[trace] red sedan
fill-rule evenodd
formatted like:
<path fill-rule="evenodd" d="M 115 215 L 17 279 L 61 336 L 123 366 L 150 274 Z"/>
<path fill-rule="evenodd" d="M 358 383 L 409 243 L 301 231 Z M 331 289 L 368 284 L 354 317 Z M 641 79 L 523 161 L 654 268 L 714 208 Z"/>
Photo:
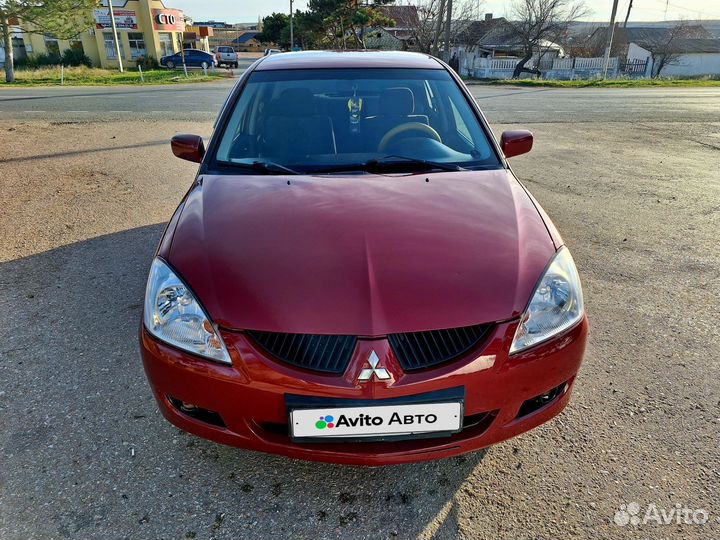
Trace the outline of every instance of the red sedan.
<path fill-rule="evenodd" d="M 505 131 L 498 145 L 468 89 L 447 65 L 430 56 L 408 53 L 352 52 L 309 52 L 268 56 L 256 62 L 243 76 L 224 105 L 207 150 L 199 136 L 177 135 L 171 143 L 175 155 L 201 164 L 194 182 L 170 221 L 150 269 L 139 341 L 146 372 L 163 415 L 179 428 L 217 442 L 304 459 L 376 465 L 437 459 L 480 449 L 536 427 L 558 414 L 567 405 L 583 356 L 588 328 L 579 276 L 569 251 L 546 214 L 514 175 L 505 159 L 531 150 L 533 135 L 525 131 Z"/>

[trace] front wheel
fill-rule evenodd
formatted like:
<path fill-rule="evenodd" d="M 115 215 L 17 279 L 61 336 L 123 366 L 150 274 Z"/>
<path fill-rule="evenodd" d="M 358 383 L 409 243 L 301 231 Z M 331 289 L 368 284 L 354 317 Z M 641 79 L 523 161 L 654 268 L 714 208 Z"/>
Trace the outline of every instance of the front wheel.
<path fill-rule="evenodd" d="M 171 70 L 172 70 L 176 67 L 175 66 L 174 62 L 170 61 L 169 60 L 166 64 L 167 68 Z"/>
<path fill-rule="evenodd" d="M 209 66 L 208 62 L 204 61 L 201 64 L 202 69 L 207 70 Z"/>

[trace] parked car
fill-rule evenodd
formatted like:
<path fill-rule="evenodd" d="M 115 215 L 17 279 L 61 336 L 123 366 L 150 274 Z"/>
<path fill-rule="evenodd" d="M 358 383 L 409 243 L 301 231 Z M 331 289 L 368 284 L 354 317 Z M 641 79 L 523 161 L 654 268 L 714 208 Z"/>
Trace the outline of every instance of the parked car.
<path fill-rule="evenodd" d="M 277 54 L 283 52 L 279 49 L 269 48 L 270 49 L 265 49 L 264 54 L 264 56 L 269 56 L 275 54 Z"/>
<path fill-rule="evenodd" d="M 202 51 L 194 49 L 184 49 L 184 62 L 187 67 L 197 67 L 205 69 L 212 68 L 217 65 L 215 58 L 212 54 Z M 161 66 L 167 67 L 169 69 L 181 68 L 183 64 L 183 54 L 179 52 L 171 55 L 161 57 L 160 62 Z"/>
<path fill-rule="evenodd" d="M 171 142 L 175 156 L 201 164 L 194 182 L 170 220 L 150 268 L 140 332 L 141 351 L 147 376 L 163 415 L 179 428 L 221 443 L 311 460 L 377 465 L 443 458 L 483 448 L 536 427 L 560 413 L 568 403 L 584 353 L 588 328 L 579 276 L 570 253 L 550 219 L 511 170 L 507 159 L 530 151 L 534 136 L 528 131 L 505 131 L 498 144 L 469 90 L 447 65 L 427 55 L 391 52 L 302 52 L 265 57 L 245 73 L 228 98 L 207 148 L 199 135 L 176 135 Z"/>
<path fill-rule="evenodd" d="M 216 50 L 215 55 L 216 61 L 218 66 L 226 65 L 232 68 L 238 68 L 238 56 L 236 51 L 232 47 L 224 46 L 219 46 Z"/>

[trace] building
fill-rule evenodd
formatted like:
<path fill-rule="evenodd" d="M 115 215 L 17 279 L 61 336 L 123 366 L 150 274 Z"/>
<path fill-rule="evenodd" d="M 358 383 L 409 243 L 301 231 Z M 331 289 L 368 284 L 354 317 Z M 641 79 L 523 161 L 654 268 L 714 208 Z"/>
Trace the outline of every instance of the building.
<path fill-rule="evenodd" d="M 238 37 L 232 40 L 232 45 L 237 51 L 250 52 L 259 51 L 263 46 L 257 38 L 260 33 L 259 31 L 246 31 Z"/>
<path fill-rule="evenodd" d="M 193 26 L 200 27 L 207 27 L 217 29 L 232 28 L 232 25 L 227 23 L 223 21 L 207 20 L 209 21 L 195 21 Z"/>
<path fill-rule="evenodd" d="M 185 19 L 182 11 L 166 7 L 161 0 L 112 0 L 121 56 L 124 65 L 134 64 L 137 59 L 144 56 L 151 56 L 157 59 L 163 56 L 179 51 L 182 45 L 185 28 Z M 59 56 L 67 49 L 81 49 L 94 65 L 106 68 L 117 68 L 119 64 L 109 14 L 108 0 L 103 0 L 93 13 L 94 26 L 71 40 L 60 40 L 48 35 L 28 33 L 23 35 L 25 50 L 28 56 L 40 53 Z"/>
<path fill-rule="evenodd" d="M 711 39 L 715 36 L 706 30 L 704 26 L 699 24 L 685 24 L 681 23 L 674 26 L 630 27 L 625 28 L 618 26 L 614 30 L 611 55 L 624 59 L 628 57 L 630 43 L 636 43 L 647 48 L 660 46 L 664 46 L 674 39 Z M 595 30 L 588 39 L 588 46 L 598 55 L 603 54 L 607 43 L 608 27 L 604 26 Z"/>
<path fill-rule="evenodd" d="M 522 57 L 525 53 L 524 43 L 513 25 L 504 17 L 495 18 L 488 12 L 483 20 L 470 22 L 463 31 L 458 34 L 454 49 L 470 53 L 474 53 L 481 57 L 488 57 L 499 58 L 503 57 L 516 58 Z M 535 55 L 542 55 L 542 60 L 550 60 L 556 57 L 564 57 L 564 50 L 560 45 L 543 39 L 538 45 Z"/>
<path fill-rule="evenodd" d="M 372 28 L 366 32 L 365 42 L 368 49 L 389 50 L 393 50 L 397 51 L 408 50 L 413 43 L 412 38 L 402 39 L 386 28 Z"/>
<path fill-rule="evenodd" d="M 369 29 L 365 38 L 366 46 L 371 49 L 392 50 L 411 50 L 415 45 L 414 41 L 415 35 L 420 25 L 420 21 L 417 6 L 411 5 L 393 5 L 389 6 L 382 6 L 377 9 L 389 19 L 393 21 L 394 25 L 386 27 L 378 27 Z"/>
<path fill-rule="evenodd" d="M 716 75 L 720 74 L 720 40 L 702 24 L 688 24 L 680 22 L 658 26 L 616 28 L 613 38 L 612 54 L 627 62 L 647 61 L 650 65 L 647 73 L 655 76 L 687 76 Z M 600 51 L 604 49 L 608 28 L 599 28 L 591 36 L 590 43 L 596 43 L 595 51 Z"/>
<path fill-rule="evenodd" d="M 254 30 L 247 30 L 238 25 L 229 28 L 213 29 L 213 35 L 210 39 L 210 45 L 211 49 L 215 49 L 219 46 L 227 46 L 232 47 L 236 50 L 247 51 L 257 51 L 263 49 L 260 43 L 256 38 L 260 31 Z"/>
<path fill-rule="evenodd" d="M 635 42 L 629 42 L 627 56 L 628 61 L 638 61 L 647 60 L 651 63 L 650 72 L 655 75 L 671 77 L 675 76 L 686 77 L 709 75 L 720 75 L 720 39 L 698 39 L 683 38 L 673 40 L 658 53 L 650 50 Z M 662 55 L 666 57 L 663 62 Z M 647 48 L 652 46 L 645 44 Z"/>
<path fill-rule="evenodd" d="M 11 25 L 11 39 L 13 47 L 13 55 L 16 61 L 20 60 L 20 61 L 24 60 L 27 56 L 25 45 L 23 38 L 22 30 L 18 27 L 14 25 Z M 3 40 L 0 40 L 0 68 L 4 68 L 6 56 Z"/>

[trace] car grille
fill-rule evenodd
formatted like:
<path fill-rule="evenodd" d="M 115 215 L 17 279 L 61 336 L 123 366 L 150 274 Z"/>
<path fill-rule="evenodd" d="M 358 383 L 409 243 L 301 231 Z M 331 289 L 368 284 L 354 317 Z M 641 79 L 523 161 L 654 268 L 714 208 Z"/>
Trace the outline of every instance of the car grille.
<path fill-rule="evenodd" d="M 318 372 L 333 374 L 342 374 L 347 369 L 357 342 L 356 336 L 298 334 L 292 334 L 256 331 L 246 332 L 259 346 L 276 359 L 293 366 Z M 430 368 L 456 359 L 475 347 L 487 334 L 491 326 L 490 324 L 449 329 L 388 335 L 389 344 L 405 372 L 410 372 Z"/>
<path fill-rule="evenodd" d="M 357 341 L 355 336 L 320 335 L 302 334 L 291 334 L 255 331 L 246 332 L 264 349 L 271 355 L 277 359 L 293 366 L 315 371 L 333 374 L 341 374 L 345 372 L 349 363 Z"/>
<path fill-rule="evenodd" d="M 491 326 L 490 324 L 431 331 L 388 335 L 388 339 L 395 354 L 403 369 L 408 372 L 424 369 L 451 361 L 465 354 L 479 343 L 488 332 Z"/>

